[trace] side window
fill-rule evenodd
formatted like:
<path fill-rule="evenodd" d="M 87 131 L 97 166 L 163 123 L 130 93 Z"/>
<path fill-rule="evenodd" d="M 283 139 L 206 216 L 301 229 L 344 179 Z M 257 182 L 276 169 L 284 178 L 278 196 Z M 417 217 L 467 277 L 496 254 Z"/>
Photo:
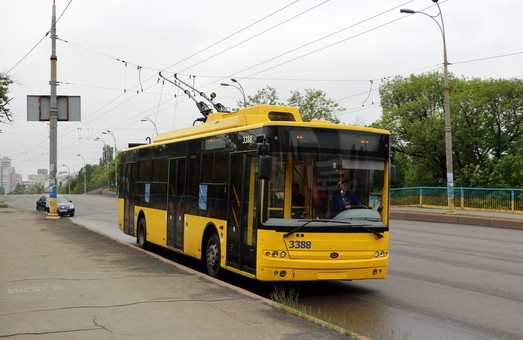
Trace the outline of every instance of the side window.
<path fill-rule="evenodd" d="M 196 214 L 198 208 L 199 188 L 200 162 L 200 158 L 195 154 L 189 156 L 188 161 L 187 179 L 186 194 L 187 192 L 186 201 L 186 214 Z"/>

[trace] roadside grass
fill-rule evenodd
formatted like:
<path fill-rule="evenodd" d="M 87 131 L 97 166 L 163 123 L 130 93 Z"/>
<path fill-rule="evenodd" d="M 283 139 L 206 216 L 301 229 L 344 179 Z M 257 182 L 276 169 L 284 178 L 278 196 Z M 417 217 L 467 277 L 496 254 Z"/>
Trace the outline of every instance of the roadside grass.
<path fill-rule="evenodd" d="M 338 326 L 332 323 L 323 315 L 323 318 L 320 310 L 316 310 L 308 306 L 303 305 L 298 302 L 299 292 L 292 288 L 287 291 L 285 289 L 275 286 L 275 289 L 271 292 L 270 297 L 275 303 L 276 308 L 284 312 L 319 324 L 325 327 L 339 332 L 346 335 L 349 339 L 356 340 L 365 340 L 367 338 L 355 333 L 350 329 Z"/>
<path fill-rule="evenodd" d="M 287 313 L 321 325 L 329 329 L 342 333 L 352 340 L 370 340 L 370 338 L 358 334 L 351 330 L 349 323 L 345 320 L 334 319 L 333 317 L 325 313 L 320 309 L 298 303 L 299 292 L 292 288 L 287 291 L 280 287 L 275 286 L 273 291 L 271 292 L 270 297 L 274 304 L 275 308 Z M 398 330 L 393 330 L 380 332 L 379 340 L 409 340 L 411 337 L 410 331 L 400 329 Z"/>

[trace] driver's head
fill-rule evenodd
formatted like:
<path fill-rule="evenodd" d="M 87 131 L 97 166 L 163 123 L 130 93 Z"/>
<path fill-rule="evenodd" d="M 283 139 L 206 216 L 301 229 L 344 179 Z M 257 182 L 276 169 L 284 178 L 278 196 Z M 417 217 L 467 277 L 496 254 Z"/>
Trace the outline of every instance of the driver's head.
<path fill-rule="evenodd" d="M 349 185 L 348 181 L 344 178 L 341 178 L 338 183 L 338 186 L 341 187 L 339 188 L 343 190 L 347 190 L 349 189 Z"/>

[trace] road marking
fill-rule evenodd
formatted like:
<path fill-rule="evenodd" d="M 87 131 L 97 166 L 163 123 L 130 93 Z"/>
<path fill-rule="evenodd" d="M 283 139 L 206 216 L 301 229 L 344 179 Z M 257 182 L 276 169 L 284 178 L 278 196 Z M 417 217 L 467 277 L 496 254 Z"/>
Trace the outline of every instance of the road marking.
<path fill-rule="evenodd" d="M 9 288 L 7 289 L 9 294 L 29 293 L 32 292 L 40 292 L 51 291 L 64 290 L 66 289 L 62 286 L 57 286 L 47 287 L 41 286 L 38 286 L 34 287 L 29 287 L 13 288 Z"/>

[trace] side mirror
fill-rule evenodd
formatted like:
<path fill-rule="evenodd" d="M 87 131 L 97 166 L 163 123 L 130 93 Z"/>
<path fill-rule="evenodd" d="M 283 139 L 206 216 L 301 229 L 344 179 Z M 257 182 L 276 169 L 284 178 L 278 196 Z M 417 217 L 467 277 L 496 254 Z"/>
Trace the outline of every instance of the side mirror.
<path fill-rule="evenodd" d="M 260 179 L 264 179 L 268 180 L 271 178 L 272 170 L 272 156 L 269 156 L 265 155 L 263 156 L 259 156 L 259 171 L 258 178 Z"/>

